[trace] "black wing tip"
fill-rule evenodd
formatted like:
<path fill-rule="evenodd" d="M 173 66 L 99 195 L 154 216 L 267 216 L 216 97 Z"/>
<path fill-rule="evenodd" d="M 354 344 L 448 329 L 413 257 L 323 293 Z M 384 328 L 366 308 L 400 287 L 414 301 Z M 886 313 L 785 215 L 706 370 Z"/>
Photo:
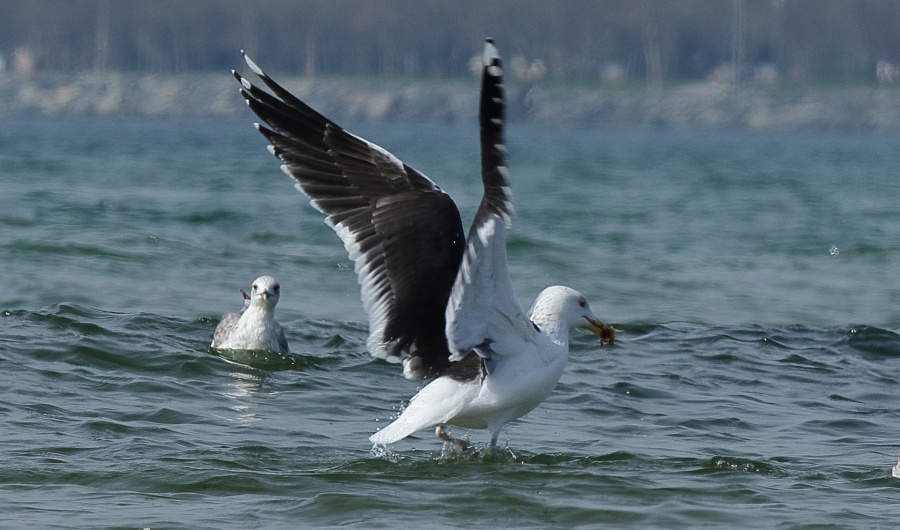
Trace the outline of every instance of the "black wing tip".
<path fill-rule="evenodd" d="M 231 69 L 231 73 L 234 78 L 238 81 L 242 88 L 240 91 L 244 97 L 249 103 L 250 98 L 251 99 L 249 94 L 247 91 L 253 90 L 253 86 L 250 81 L 234 69 Z M 243 50 L 241 50 L 242 57 L 244 57 L 245 61 L 249 61 L 249 60 Z"/>
<path fill-rule="evenodd" d="M 505 98 L 503 88 L 503 71 L 501 58 L 499 52 L 492 39 L 487 38 L 483 53 L 483 70 L 482 89 L 479 114 L 482 128 L 494 131 L 497 136 L 491 143 L 502 143 L 502 131 L 505 108 Z"/>

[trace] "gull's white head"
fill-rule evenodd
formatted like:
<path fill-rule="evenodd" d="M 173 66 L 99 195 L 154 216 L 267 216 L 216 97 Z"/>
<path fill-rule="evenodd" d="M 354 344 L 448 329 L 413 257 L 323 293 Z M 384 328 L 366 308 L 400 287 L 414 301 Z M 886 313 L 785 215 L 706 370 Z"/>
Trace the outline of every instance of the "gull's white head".
<path fill-rule="evenodd" d="M 280 297 L 280 285 L 276 279 L 266 274 L 255 279 L 252 285 L 250 296 L 250 301 L 251 305 L 259 305 L 271 308 L 275 307 Z"/>
<path fill-rule="evenodd" d="M 587 329 L 601 338 L 601 346 L 606 343 L 613 344 L 616 329 L 601 322 L 593 313 L 585 297 L 579 292 L 569 287 L 556 285 L 545 288 L 537 297 L 529 313 L 532 322 L 548 334 L 555 334 L 562 339 L 567 339 L 568 330 L 577 327 Z"/>

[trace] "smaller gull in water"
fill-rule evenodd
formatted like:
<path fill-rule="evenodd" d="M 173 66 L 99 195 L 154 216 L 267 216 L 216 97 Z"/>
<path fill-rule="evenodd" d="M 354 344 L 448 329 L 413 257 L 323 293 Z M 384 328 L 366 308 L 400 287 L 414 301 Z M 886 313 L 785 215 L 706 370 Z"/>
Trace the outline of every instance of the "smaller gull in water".
<path fill-rule="evenodd" d="M 283 329 L 275 320 L 274 311 L 280 296 L 280 286 L 276 279 L 270 276 L 264 275 L 254 280 L 250 295 L 240 289 L 244 302 L 244 306 L 239 313 L 234 312 L 226 314 L 216 328 L 211 346 L 218 349 L 249 350 L 268 350 L 283 353 L 291 353 Z"/>

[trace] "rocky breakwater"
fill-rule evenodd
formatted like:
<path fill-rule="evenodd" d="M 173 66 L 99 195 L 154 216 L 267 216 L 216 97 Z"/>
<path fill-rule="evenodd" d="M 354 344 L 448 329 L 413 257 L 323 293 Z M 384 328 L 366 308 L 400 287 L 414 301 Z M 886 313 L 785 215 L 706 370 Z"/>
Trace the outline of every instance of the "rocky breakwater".
<path fill-rule="evenodd" d="M 509 84 L 511 119 L 532 122 L 687 128 L 820 129 L 900 132 L 900 88 L 891 85 L 838 88 L 813 88 L 801 86 L 732 86 L 726 83 L 707 82 L 658 88 Z M 233 79 L 227 72 L 162 75 L 102 72 L 72 74 L 40 72 L 25 78 L 0 73 L 0 114 L 81 115 L 214 116 L 243 116 L 246 112 Z M 318 77 L 314 79 L 282 76 L 285 86 L 325 114 L 343 121 L 421 120 L 454 122 L 475 120 L 477 109 L 477 85 L 469 80 L 427 80 Z"/>
<path fill-rule="evenodd" d="M 900 132 L 900 89 L 888 87 L 815 88 L 795 86 L 769 87 L 754 86 L 736 87 L 726 84 L 708 82 L 653 90 L 626 91 L 622 90 L 548 90 L 534 89 L 530 99 L 528 118 L 534 121 L 553 121 L 655 126 L 679 128 L 723 128 L 792 130 L 815 129 Z"/>

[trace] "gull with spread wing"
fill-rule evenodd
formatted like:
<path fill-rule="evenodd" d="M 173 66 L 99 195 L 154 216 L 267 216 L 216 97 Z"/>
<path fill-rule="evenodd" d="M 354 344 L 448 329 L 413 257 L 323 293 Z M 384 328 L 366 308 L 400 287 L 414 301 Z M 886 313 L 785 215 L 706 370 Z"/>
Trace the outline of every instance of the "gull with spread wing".
<path fill-rule="evenodd" d="M 493 449 L 503 425 L 530 412 L 546 398 L 557 383 L 568 358 L 569 330 L 582 327 L 601 337 L 601 344 L 613 344 L 616 329 L 597 320 L 584 296 L 570 287 L 552 286 L 541 291 L 527 315 L 514 296 L 507 267 L 506 236 L 513 210 L 504 145 L 505 100 L 500 56 L 491 38 L 484 45 L 480 116 L 482 175 L 484 195 L 466 238 L 456 203 L 433 182 L 381 147 L 345 131 L 280 86 L 245 56 L 249 68 L 268 88 L 267 92 L 235 72 L 248 106 L 265 124 L 256 127 L 270 142 L 270 151 L 283 162 L 282 167 L 340 237 L 355 267 L 369 324 L 368 349 L 374 356 L 402 364 L 406 378 L 428 381 L 395 421 L 369 437 L 375 445 L 389 445 L 423 429 L 434 428 L 441 439 L 465 443 L 446 434 L 445 425 L 489 430 Z"/>

